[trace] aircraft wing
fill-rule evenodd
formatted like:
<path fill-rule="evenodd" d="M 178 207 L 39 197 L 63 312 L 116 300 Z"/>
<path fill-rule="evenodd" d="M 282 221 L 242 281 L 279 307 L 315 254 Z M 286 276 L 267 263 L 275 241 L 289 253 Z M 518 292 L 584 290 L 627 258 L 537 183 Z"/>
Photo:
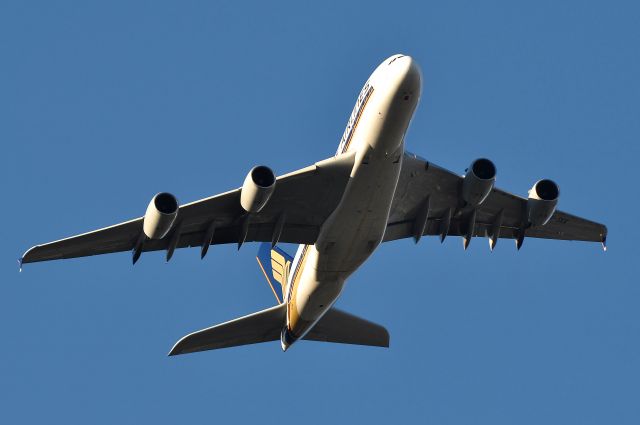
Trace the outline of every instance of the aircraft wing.
<path fill-rule="evenodd" d="M 354 154 L 336 156 L 277 178 L 274 192 L 266 205 L 259 213 L 252 215 L 245 241 L 271 242 L 278 226 L 282 225 L 279 241 L 284 243 L 313 244 L 317 238 L 320 226 L 338 205 L 353 167 Z M 240 243 L 245 214 L 240 204 L 240 188 L 231 191 L 180 206 L 174 229 L 162 239 L 154 240 L 146 239 L 142 245 L 140 252 L 166 250 L 177 236 L 176 248 L 191 247 L 202 247 L 203 256 L 210 244 Z M 63 259 L 132 250 L 136 246 L 142 235 L 143 216 L 126 222 L 31 248 L 22 256 L 21 263 L 28 263 L 58 259 Z M 209 232 L 213 229 L 212 241 Z"/>
<path fill-rule="evenodd" d="M 420 221 L 420 215 L 424 208 L 426 198 L 429 197 L 428 217 L 422 235 L 441 235 L 446 224 L 449 208 L 452 212 L 447 235 L 462 236 L 467 235 L 471 210 L 465 207 L 460 194 L 463 177 L 424 160 L 413 154 L 407 153 L 404 158 L 397 190 L 392 205 L 384 241 L 389 241 L 416 236 L 416 221 Z M 605 244 L 607 232 L 606 226 L 580 217 L 556 210 L 548 223 L 542 226 L 527 227 L 523 220 L 528 199 L 494 188 L 485 201 L 477 208 L 473 236 L 490 237 L 495 229 L 499 229 L 499 238 L 517 239 L 523 237 L 601 242 Z"/>

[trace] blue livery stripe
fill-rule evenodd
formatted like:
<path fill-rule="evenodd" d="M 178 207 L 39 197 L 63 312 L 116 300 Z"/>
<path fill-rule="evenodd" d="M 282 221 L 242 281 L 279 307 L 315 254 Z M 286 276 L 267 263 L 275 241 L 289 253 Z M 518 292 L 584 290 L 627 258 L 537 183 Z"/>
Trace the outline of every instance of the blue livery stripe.
<path fill-rule="evenodd" d="M 261 269 L 265 277 L 275 296 L 278 303 L 282 303 L 284 299 L 283 293 L 286 286 L 286 277 L 293 258 L 288 254 L 276 246 L 272 249 L 270 243 L 261 243 L 256 258 Z"/>

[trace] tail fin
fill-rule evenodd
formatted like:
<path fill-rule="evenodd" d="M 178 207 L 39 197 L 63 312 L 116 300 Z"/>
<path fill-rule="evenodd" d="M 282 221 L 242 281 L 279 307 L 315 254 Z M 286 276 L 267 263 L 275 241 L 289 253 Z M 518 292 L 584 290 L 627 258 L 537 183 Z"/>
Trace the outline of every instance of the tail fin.
<path fill-rule="evenodd" d="M 284 303 L 284 298 L 283 294 L 286 293 L 287 278 L 293 257 L 277 247 L 272 248 L 270 243 L 261 243 L 256 259 L 267 281 L 273 292 L 278 304 Z"/>

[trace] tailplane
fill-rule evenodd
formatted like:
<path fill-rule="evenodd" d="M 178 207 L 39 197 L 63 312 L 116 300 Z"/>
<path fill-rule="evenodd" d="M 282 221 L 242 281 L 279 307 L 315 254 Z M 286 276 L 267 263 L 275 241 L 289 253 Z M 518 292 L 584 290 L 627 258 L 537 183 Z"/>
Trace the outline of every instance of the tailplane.
<path fill-rule="evenodd" d="M 281 304 L 270 308 L 208 328 L 192 333 L 180 339 L 169 352 L 169 356 L 250 344 L 279 340 L 281 330 L 285 324 L 286 316 L 286 304 Z"/>
<path fill-rule="evenodd" d="M 296 340 L 286 341 L 286 304 L 283 303 L 267 309 L 205 329 L 192 333 L 179 340 L 169 352 L 169 356 L 264 342 L 281 340 L 282 347 L 285 351 Z M 385 328 L 381 326 L 332 307 L 303 338 L 305 340 L 384 347 L 389 347 L 389 334 Z"/>
<path fill-rule="evenodd" d="M 382 326 L 345 312 L 335 308 L 331 308 L 303 338 L 305 340 L 372 346 L 385 347 L 389 347 L 389 341 L 390 339 L 388 331 Z"/>
<path fill-rule="evenodd" d="M 286 289 L 288 274 L 293 258 L 278 247 L 272 247 L 270 243 L 262 243 L 258 251 L 256 258 L 261 269 L 275 297 L 278 304 L 283 303 Z"/>

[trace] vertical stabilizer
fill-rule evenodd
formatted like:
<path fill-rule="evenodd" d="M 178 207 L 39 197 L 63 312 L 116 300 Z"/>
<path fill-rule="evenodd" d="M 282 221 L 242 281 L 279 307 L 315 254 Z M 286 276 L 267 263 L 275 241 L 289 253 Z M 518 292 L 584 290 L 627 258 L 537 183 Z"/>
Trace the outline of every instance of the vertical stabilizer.
<path fill-rule="evenodd" d="M 262 243 L 258 251 L 256 258 L 261 269 L 279 305 L 284 302 L 284 297 L 287 281 L 288 273 L 294 258 L 276 246 L 272 248 L 270 243 Z"/>

